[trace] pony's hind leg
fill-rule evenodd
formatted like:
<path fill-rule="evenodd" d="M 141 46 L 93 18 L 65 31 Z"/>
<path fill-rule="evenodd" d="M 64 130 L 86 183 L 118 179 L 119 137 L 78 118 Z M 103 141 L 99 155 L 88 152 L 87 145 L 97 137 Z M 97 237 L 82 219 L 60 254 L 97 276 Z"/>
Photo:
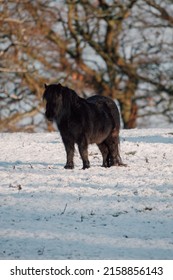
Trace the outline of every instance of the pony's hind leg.
<path fill-rule="evenodd" d="M 107 139 L 106 138 L 105 142 L 108 148 L 109 152 L 109 166 L 124 166 L 124 165 L 120 156 L 119 149 L 119 136 L 117 135 L 112 134 L 110 135 L 109 135 Z"/>
<path fill-rule="evenodd" d="M 97 144 L 97 145 L 101 153 L 103 158 L 103 162 L 102 166 L 105 167 L 110 167 L 110 154 L 108 149 L 108 145 L 107 147 L 106 143 L 102 142 L 103 143 Z"/>

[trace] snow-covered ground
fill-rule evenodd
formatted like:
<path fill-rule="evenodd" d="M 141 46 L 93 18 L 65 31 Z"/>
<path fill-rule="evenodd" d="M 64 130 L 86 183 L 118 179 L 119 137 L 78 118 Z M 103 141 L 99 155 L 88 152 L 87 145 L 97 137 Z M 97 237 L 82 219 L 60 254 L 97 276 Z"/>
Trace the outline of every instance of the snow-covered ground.
<path fill-rule="evenodd" d="M 63 167 L 65 163 L 65 152 L 59 133 L 38 133 L 34 134 L 16 133 L 0 133 L 0 259 L 173 259 L 173 129 L 134 129 L 136 130 L 121 131 L 121 153 L 123 160 L 128 166 L 124 167 L 113 167 L 105 169 L 101 167 L 101 156 L 96 146 L 92 145 L 89 149 L 91 168 L 87 170 L 81 170 L 82 164 L 77 149 L 75 155 L 75 170 L 65 170 Z"/>

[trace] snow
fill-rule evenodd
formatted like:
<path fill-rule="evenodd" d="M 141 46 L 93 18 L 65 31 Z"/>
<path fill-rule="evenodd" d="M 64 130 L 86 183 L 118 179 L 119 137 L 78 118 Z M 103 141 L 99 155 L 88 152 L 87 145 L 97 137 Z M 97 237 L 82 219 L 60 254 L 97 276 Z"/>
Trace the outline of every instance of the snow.
<path fill-rule="evenodd" d="M 25 133 L 0 133 L 0 259 L 63 259 L 129 259 L 173 259 L 173 129 L 134 129 L 134 130 L 121 130 L 121 153 L 123 161 L 129 166 L 105 168 L 101 167 L 101 156 L 96 145 L 90 145 L 89 150 L 89 156 L 92 168 L 82 171 L 82 163 L 77 148 L 75 154 L 75 170 L 67 170 L 63 168 L 66 160 L 64 147 L 58 132 L 29 134 Z"/>

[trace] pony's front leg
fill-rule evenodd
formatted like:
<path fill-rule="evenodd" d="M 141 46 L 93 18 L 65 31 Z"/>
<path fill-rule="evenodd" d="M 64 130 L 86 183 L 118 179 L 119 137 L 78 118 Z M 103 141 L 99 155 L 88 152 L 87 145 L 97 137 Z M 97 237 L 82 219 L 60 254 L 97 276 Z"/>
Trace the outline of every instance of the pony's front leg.
<path fill-rule="evenodd" d="M 65 166 L 63 167 L 66 169 L 72 169 L 74 168 L 74 164 L 73 160 L 74 156 L 74 143 L 67 142 L 65 143 L 64 143 L 66 151 L 67 161 Z"/>
<path fill-rule="evenodd" d="M 78 144 L 79 152 L 83 162 L 83 169 L 89 168 L 90 166 L 90 164 L 88 158 L 88 145 L 86 140 L 84 139 L 79 143 Z"/>

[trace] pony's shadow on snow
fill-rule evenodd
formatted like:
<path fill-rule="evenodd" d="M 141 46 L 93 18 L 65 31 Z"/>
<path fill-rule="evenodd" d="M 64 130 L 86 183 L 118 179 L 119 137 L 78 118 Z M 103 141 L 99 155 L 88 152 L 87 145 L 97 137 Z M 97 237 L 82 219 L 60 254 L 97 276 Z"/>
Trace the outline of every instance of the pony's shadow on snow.
<path fill-rule="evenodd" d="M 23 162 L 19 160 L 12 162 L 0 161 L 0 167 L 10 168 L 14 169 L 16 168 L 20 168 L 24 167 L 24 166 L 32 169 L 33 168 L 34 170 L 34 166 L 42 166 L 44 168 L 49 168 L 51 166 L 53 168 L 63 167 L 65 165 L 62 163 L 51 163 L 42 161 L 38 162 L 40 161 L 33 161 Z"/>
<path fill-rule="evenodd" d="M 153 143 L 168 144 L 173 144 L 173 133 L 166 133 L 168 134 L 164 134 L 164 136 L 157 135 L 145 136 L 135 136 L 125 137 L 121 137 L 121 141 L 124 142 L 128 141 L 126 142 L 141 143 L 148 143 L 155 144 Z"/>

